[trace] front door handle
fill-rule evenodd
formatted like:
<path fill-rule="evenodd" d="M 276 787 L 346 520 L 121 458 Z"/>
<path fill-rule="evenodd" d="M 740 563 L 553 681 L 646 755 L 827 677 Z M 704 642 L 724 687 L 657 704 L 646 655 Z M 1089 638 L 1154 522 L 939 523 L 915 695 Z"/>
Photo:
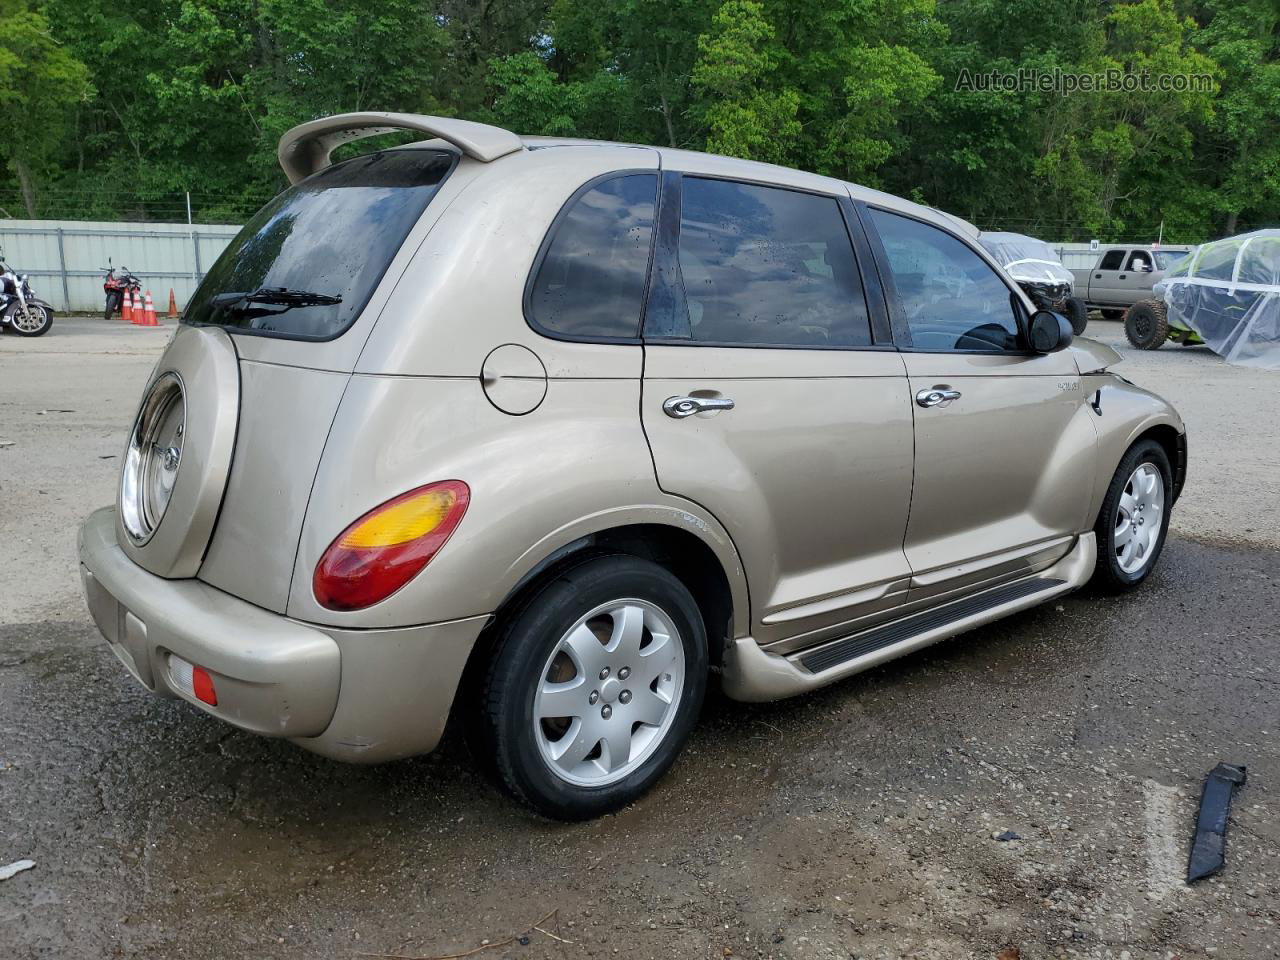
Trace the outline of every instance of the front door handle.
<path fill-rule="evenodd" d="M 946 404 L 961 397 L 960 391 L 944 387 L 935 387 L 918 391 L 915 397 L 917 404 L 922 407 L 928 408 Z"/>
<path fill-rule="evenodd" d="M 712 398 L 692 396 L 673 396 L 663 401 L 663 411 L 669 416 L 676 419 L 683 419 L 698 413 L 707 412 L 732 410 L 735 406 L 734 400 L 727 398 Z"/>

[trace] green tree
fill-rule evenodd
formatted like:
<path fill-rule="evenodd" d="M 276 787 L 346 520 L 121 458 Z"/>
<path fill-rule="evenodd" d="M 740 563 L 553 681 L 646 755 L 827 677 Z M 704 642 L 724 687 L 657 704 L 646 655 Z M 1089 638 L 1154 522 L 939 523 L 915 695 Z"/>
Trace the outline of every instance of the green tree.
<path fill-rule="evenodd" d="M 754 0 L 726 0 L 713 18 L 711 31 L 698 38 L 699 58 L 692 72 L 692 85 L 703 96 L 702 119 L 707 129 L 706 149 L 712 152 L 781 163 L 793 154 L 802 127 L 797 117 L 801 96 L 793 89 L 773 85 L 776 66 L 769 49 L 776 33 L 764 18 L 764 7 Z"/>
<path fill-rule="evenodd" d="M 1222 88 L 1201 145 L 1196 194 L 1201 203 L 1222 219 L 1222 233 L 1235 234 L 1242 218 L 1252 227 L 1272 225 L 1280 218 L 1280 7 L 1272 0 L 1209 0 L 1203 13 L 1206 21 L 1197 38 L 1197 46 L 1221 68 Z"/>
<path fill-rule="evenodd" d="M 0 154 L 18 181 L 28 217 L 37 217 L 39 183 L 50 177 L 57 150 L 66 137 L 77 106 L 92 93 L 87 67 L 53 39 L 48 19 L 19 0 L 0 0 L 0 115 L 5 116 L 5 134 L 0 139 Z"/>

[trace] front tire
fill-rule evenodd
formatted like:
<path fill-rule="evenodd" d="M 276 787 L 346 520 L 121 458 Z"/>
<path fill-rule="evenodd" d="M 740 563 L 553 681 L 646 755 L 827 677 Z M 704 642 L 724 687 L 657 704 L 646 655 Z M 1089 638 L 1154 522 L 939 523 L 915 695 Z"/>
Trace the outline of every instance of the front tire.
<path fill-rule="evenodd" d="M 1074 336 L 1081 336 L 1087 327 L 1088 319 L 1088 310 L 1083 300 L 1075 297 L 1065 299 L 1064 306 L 1064 312 L 1071 324 Z"/>
<path fill-rule="evenodd" d="M 1171 466 L 1164 448 L 1152 440 L 1144 440 L 1134 445 L 1122 459 L 1112 479 L 1095 525 L 1098 550 L 1097 564 L 1093 582 L 1110 592 L 1121 592 L 1138 586 L 1150 575 L 1164 546 L 1169 522 L 1173 487 Z"/>
<path fill-rule="evenodd" d="M 120 310 L 121 294 L 114 292 L 107 294 L 104 310 L 103 319 L 110 320 L 116 312 Z"/>
<path fill-rule="evenodd" d="M 499 625 L 492 660 L 482 684 L 480 744 L 494 760 L 497 773 L 509 793 L 554 820 L 585 820 L 615 810 L 637 799 L 669 769 L 688 738 L 704 699 L 707 674 L 707 641 L 701 614 L 689 590 L 673 575 L 656 563 L 620 554 L 590 559 L 559 574 Z"/>
<path fill-rule="evenodd" d="M 44 335 L 51 328 L 53 320 L 52 311 L 37 304 L 28 304 L 25 315 L 18 311 L 8 314 L 9 328 L 17 335 L 27 337 L 36 337 Z"/>
<path fill-rule="evenodd" d="M 1129 308 L 1125 316 L 1125 329 L 1126 337 L 1133 346 L 1142 350 L 1155 350 L 1160 348 L 1168 338 L 1169 330 L 1166 305 L 1163 300 L 1150 299 L 1137 302 Z"/>

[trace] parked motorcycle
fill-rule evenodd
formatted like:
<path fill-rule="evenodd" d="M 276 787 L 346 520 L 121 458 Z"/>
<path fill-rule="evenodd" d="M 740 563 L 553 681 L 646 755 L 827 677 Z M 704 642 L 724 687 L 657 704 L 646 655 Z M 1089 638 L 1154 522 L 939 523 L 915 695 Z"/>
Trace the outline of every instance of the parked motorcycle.
<path fill-rule="evenodd" d="M 106 296 L 103 318 L 108 321 L 114 314 L 121 311 L 126 292 L 129 292 L 136 302 L 141 291 L 141 281 L 126 268 L 121 266 L 119 277 L 109 259 L 107 268 L 98 268 L 106 271 L 103 284 L 103 288 Z"/>
<path fill-rule="evenodd" d="M 9 267 L 0 252 L 0 330 L 7 327 L 20 336 L 33 337 L 43 335 L 52 327 L 54 312 L 50 304 L 34 295 L 26 275 L 19 275 Z"/>

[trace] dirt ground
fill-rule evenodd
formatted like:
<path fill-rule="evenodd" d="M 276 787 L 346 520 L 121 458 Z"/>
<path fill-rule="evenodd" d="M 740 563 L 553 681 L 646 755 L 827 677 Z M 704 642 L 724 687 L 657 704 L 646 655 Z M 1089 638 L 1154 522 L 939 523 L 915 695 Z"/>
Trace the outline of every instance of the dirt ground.
<path fill-rule="evenodd" d="M 1229 367 L 1202 347 L 1130 352 L 1116 324 L 1094 320 L 1089 333 L 1127 353 L 1120 372 L 1174 400 L 1190 426 L 1191 473 L 1160 568 L 1143 590 L 1116 600 L 1084 592 L 960 637 L 808 697 L 757 707 L 712 698 L 688 751 L 659 787 L 632 808 L 590 824 L 565 826 L 536 819 L 491 788 L 455 736 L 434 756 L 368 769 L 333 764 L 284 743 L 242 734 L 178 702 L 155 700 L 131 680 L 96 634 L 80 597 L 74 557 L 75 523 L 112 497 L 125 428 L 167 332 L 73 318 L 36 342 L 0 337 L 0 866 L 27 857 L 37 866 L 0 883 L 0 957 L 202 958 L 435 957 L 487 946 L 476 958 L 998 958 L 1266 958 L 1280 956 L 1280 748 L 1275 663 L 1280 616 L 1280 375 Z M 1218 760 L 1248 765 L 1250 779 L 1233 808 L 1225 873 L 1191 888 L 1181 882 L 1202 779 Z"/>

